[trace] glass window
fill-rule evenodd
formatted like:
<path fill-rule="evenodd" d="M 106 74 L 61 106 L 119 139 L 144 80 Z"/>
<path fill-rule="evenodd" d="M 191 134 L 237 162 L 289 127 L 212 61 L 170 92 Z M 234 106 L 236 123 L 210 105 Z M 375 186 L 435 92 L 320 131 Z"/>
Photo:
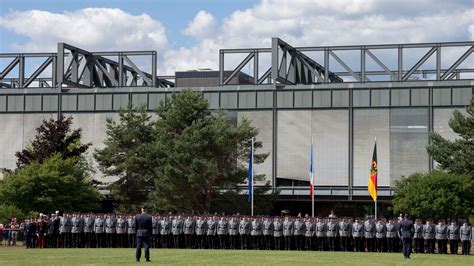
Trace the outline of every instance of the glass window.
<path fill-rule="evenodd" d="M 78 110 L 94 110 L 94 95 L 92 94 L 78 94 Z"/>
<path fill-rule="evenodd" d="M 333 90 L 332 93 L 333 97 L 332 98 L 332 106 L 335 107 L 347 107 L 348 105 L 349 100 L 348 95 L 348 91 L 346 90 Z"/>
<path fill-rule="evenodd" d="M 427 106 L 429 101 L 429 92 L 427 88 L 417 89 L 419 88 L 412 88 L 411 91 L 411 105 L 416 106 Z"/>
<path fill-rule="evenodd" d="M 364 106 L 369 106 L 370 104 L 370 91 L 368 90 L 353 90 L 353 106 L 357 107 Z"/>
<path fill-rule="evenodd" d="M 410 103 L 410 90 L 408 89 L 392 89 L 391 92 L 391 105 L 394 106 L 408 106 Z"/>
<path fill-rule="evenodd" d="M 295 107 L 310 107 L 312 106 L 312 102 L 311 91 L 295 91 L 295 96 L 294 94 L 295 100 Z"/>
<path fill-rule="evenodd" d="M 444 88 L 442 89 L 433 89 L 433 105 L 450 105 L 451 103 L 451 89 L 449 88 Z"/>
<path fill-rule="evenodd" d="M 217 92 L 205 92 L 207 93 L 203 93 L 203 98 L 207 100 L 209 104 L 209 108 L 211 109 L 215 109 L 219 108 L 219 93 Z"/>
<path fill-rule="evenodd" d="M 313 106 L 316 107 L 330 107 L 331 105 L 331 91 L 314 91 L 313 94 Z"/>
<path fill-rule="evenodd" d="M 147 104 L 147 94 L 145 93 L 136 93 L 132 94 L 132 103 L 134 108 L 139 108 L 143 106 L 146 108 Z"/>
<path fill-rule="evenodd" d="M 41 95 L 25 95 L 25 111 L 41 111 Z"/>
<path fill-rule="evenodd" d="M 293 92 L 291 91 L 281 91 L 277 92 L 277 107 L 285 108 L 289 108 L 293 107 Z"/>
<path fill-rule="evenodd" d="M 260 108 L 272 108 L 273 106 L 273 92 L 269 91 L 266 91 L 262 92 L 257 92 L 257 107 Z"/>
<path fill-rule="evenodd" d="M 389 94 L 389 90 L 385 89 L 384 90 L 378 89 L 374 89 L 372 90 L 371 91 L 371 105 L 374 106 L 389 106 L 390 100 Z"/>
<path fill-rule="evenodd" d="M 43 95 L 43 111 L 57 111 L 58 105 L 58 96 L 56 95 Z"/>
<path fill-rule="evenodd" d="M 110 94 L 96 94 L 96 110 L 112 110 L 112 95 Z"/>
<path fill-rule="evenodd" d="M 226 109 L 236 109 L 237 107 L 237 93 L 233 92 L 222 92 L 220 102 L 221 108 Z"/>
<path fill-rule="evenodd" d="M 76 111 L 77 109 L 77 98 L 76 94 L 73 94 L 69 95 L 62 95 L 62 110 L 67 111 Z"/>
<path fill-rule="evenodd" d="M 0 95 L 0 112 L 3 112 L 7 110 L 6 101 L 7 96 L 5 95 Z"/>
<path fill-rule="evenodd" d="M 471 87 L 467 87 L 465 88 L 453 88 L 452 95 L 453 96 L 452 100 L 452 104 L 455 105 L 469 105 L 471 99 L 473 95 L 472 94 L 472 89 Z"/>
<path fill-rule="evenodd" d="M 165 93 L 150 93 L 149 96 L 149 110 L 154 110 L 159 106 L 162 101 L 165 101 Z"/>
<path fill-rule="evenodd" d="M 239 92 L 239 108 L 255 108 L 256 106 L 256 93 L 254 92 L 241 92 L 243 91 Z"/>
<path fill-rule="evenodd" d="M 127 94 L 114 94 L 113 96 L 113 100 L 114 110 L 127 109 L 128 109 L 129 95 Z"/>

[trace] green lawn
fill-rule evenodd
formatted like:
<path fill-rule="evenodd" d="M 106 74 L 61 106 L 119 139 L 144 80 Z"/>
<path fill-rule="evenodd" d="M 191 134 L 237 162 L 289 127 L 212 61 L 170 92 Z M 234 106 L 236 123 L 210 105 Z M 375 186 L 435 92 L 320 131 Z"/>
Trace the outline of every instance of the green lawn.
<path fill-rule="evenodd" d="M 229 264 L 238 265 L 340 265 L 430 265 L 474 265 L 474 256 L 430 255 L 421 255 L 413 254 L 411 260 L 405 260 L 401 254 L 356 253 L 288 251 L 257 251 L 225 250 L 176 250 L 172 249 L 160 250 L 152 249 L 151 253 L 152 265 L 160 264 L 203 265 L 225 265 Z M 29 250 L 22 248 L 0 248 L 0 265 L 28 265 L 32 264 L 53 265 L 135 265 L 134 249 L 79 249 Z"/>

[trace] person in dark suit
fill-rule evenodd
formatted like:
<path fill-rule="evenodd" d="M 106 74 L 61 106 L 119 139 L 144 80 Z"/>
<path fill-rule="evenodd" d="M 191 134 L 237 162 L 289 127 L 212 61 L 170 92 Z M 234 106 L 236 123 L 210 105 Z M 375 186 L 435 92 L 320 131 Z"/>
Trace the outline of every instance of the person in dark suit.
<path fill-rule="evenodd" d="M 414 233 L 414 226 L 413 221 L 409 219 L 408 214 L 404 214 L 403 220 L 400 224 L 399 235 L 401 239 L 402 237 L 403 247 L 403 253 L 405 258 L 408 259 L 410 258 L 410 255 L 412 251 L 412 240 Z"/>
<path fill-rule="evenodd" d="M 150 247 L 150 239 L 152 232 L 152 217 L 146 213 L 146 208 L 142 206 L 141 213 L 135 216 L 136 232 L 137 239 L 136 254 L 136 259 L 138 263 L 141 257 L 141 251 L 142 245 L 144 248 L 146 262 L 150 262 L 149 245 Z"/>

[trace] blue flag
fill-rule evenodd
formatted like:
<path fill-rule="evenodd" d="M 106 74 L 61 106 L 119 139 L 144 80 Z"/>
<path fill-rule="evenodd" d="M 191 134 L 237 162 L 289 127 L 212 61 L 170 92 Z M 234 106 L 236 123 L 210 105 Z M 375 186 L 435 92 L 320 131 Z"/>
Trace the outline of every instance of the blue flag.
<path fill-rule="evenodd" d="M 253 189 L 253 142 L 252 142 L 249 159 L 248 168 L 248 202 L 251 203 L 253 195 L 252 193 Z"/>

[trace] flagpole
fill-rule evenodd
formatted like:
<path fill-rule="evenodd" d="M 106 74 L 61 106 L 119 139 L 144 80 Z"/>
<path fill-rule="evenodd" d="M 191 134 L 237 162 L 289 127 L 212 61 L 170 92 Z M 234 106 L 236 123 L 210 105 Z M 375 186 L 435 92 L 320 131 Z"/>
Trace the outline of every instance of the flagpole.
<path fill-rule="evenodd" d="M 311 148 L 311 163 L 310 161 L 311 167 L 311 186 L 312 196 L 311 194 L 312 200 L 312 216 L 314 219 L 314 203 L 315 205 L 314 198 L 314 166 L 313 149 L 313 137 L 312 135 Z"/>
<path fill-rule="evenodd" d="M 254 146 L 254 138 L 252 138 L 251 145 L 251 165 L 251 216 L 254 216 L 254 171 L 253 167 L 254 155 L 254 150 L 253 152 Z"/>
<path fill-rule="evenodd" d="M 377 220 L 377 198 L 379 197 L 376 197 L 375 202 L 375 220 Z M 377 176 L 378 174 L 378 161 L 377 163 Z M 375 146 L 376 144 L 376 136 L 375 138 Z M 376 188 L 376 192 L 378 190 L 377 186 Z"/>

